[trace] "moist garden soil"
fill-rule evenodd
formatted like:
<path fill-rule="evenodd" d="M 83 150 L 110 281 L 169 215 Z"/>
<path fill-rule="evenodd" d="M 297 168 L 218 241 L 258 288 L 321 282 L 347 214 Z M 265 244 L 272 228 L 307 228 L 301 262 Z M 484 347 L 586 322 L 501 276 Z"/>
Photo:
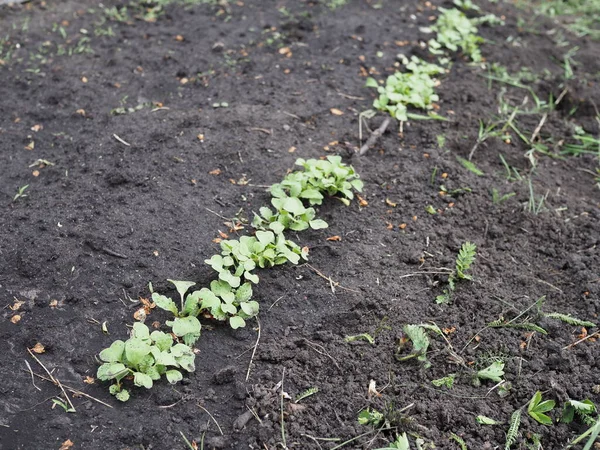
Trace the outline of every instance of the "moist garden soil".
<path fill-rule="evenodd" d="M 534 306 L 519 319 L 543 327 L 548 334 L 520 328 L 484 328 L 491 321 L 513 319 L 545 295 L 542 312 L 559 312 L 597 323 L 600 310 L 600 193 L 592 175 L 599 163 L 593 155 L 561 158 L 535 153 L 535 171 L 525 153 L 529 150 L 511 128 L 506 139 L 492 138 L 478 147 L 471 160 L 484 174 L 478 177 L 455 158 L 468 156 L 478 136 L 479 123 L 498 115 L 499 99 L 524 109 L 534 105 L 526 90 L 486 80 L 487 70 L 455 53 L 449 73 L 441 79 L 438 113 L 451 121 L 410 121 L 400 129 L 396 121 L 366 154 L 359 158 L 359 113 L 371 107 L 375 91 L 364 87 L 367 74 L 381 80 L 394 71 L 398 53 L 431 58 L 420 43 L 432 37 L 424 30 L 449 2 L 351 0 L 344 2 L 246 0 L 204 4 L 180 1 L 166 6 L 155 20 L 142 7 L 121 18 L 110 9 L 125 3 L 48 0 L 0 7 L 0 189 L 3 195 L 0 225 L 0 289 L 3 307 L 0 323 L 0 449 L 107 449 L 185 449 L 184 437 L 208 449 L 330 449 L 352 439 L 344 448 L 379 448 L 404 431 L 440 449 L 459 449 L 450 433 L 462 437 L 470 449 L 503 448 L 510 415 L 540 390 L 560 407 L 566 399 L 599 401 L 600 344 L 593 338 L 571 345 L 595 331 L 545 317 Z M 233 330 L 224 324 L 204 319 L 195 372 L 173 387 L 162 380 L 150 390 L 135 387 L 128 403 L 118 402 L 95 376 L 99 352 L 117 338 L 124 340 L 151 282 L 155 291 L 174 295 L 167 278 L 209 283 L 213 272 L 202 261 L 220 250 L 216 242 L 224 233 L 234 238 L 252 229 L 231 230 L 231 218 L 248 219 L 271 199 L 265 187 L 281 180 L 297 158 L 319 158 L 336 153 L 354 166 L 366 184 L 362 198 L 347 207 L 333 198 L 317 212 L 331 227 L 289 236 L 310 251 L 308 264 L 263 270 L 254 293 L 262 312 L 243 329 Z M 600 98 L 600 51 L 599 42 L 571 35 L 561 24 L 503 3 L 479 2 L 485 12 L 504 17 L 505 25 L 480 26 L 484 60 L 505 66 L 511 74 L 527 67 L 537 78 L 528 84 L 541 100 L 563 98 L 541 126 L 540 136 L 547 142 L 572 141 L 575 125 L 598 137 L 596 101 Z M 544 449 L 560 449 L 586 429 L 580 422 L 542 426 L 524 413 L 516 448 L 523 448 L 532 434 L 541 434 Z M 429 369 L 417 360 L 401 361 L 404 324 L 436 323 L 446 338 L 430 334 Z M 436 304 L 462 242 L 478 245 L 472 281 L 459 282 L 451 304 Z M 494 382 L 472 383 L 473 373 L 498 359 L 505 361 L 506 397 Z M 60 396 L 60 388 L 30 373 L 46 376 L 42 364 L 62 383 L 89 396 L 71 396 L 76 413 L 67 413 L 51 400 Z M 358 424 L 358 412 L 368 407 L 385 412 L 391 431 Z M 543 114 L 519 115 L 519 130 L 531 137 Z M 453 389 L 433 386 L 431 380 L 458 373 Z M 530 180 L 534 198 L 546 197 L 537 215 L 529 209 Z M 153 310 L 145 322 L 165 324 L 165 311 Z M 476 415 L 492 416 L 501 426 L 478 425 Z M 296 404 L 293 399 L 311 387 L 319 391 Z M 374 343 L 344 338 L 363 333 L 373 336 Z M 499 155 L 523 177 L 508 176 Z M 513 196 L 493 204 L 490 190 Z M 367 121 L 373 130 L 385 119 L 381 113 Z M 563 55 L 578 46 L 568 68 Z M 13 200 L 18 188 L 27 185 L 24 196 Z"/>

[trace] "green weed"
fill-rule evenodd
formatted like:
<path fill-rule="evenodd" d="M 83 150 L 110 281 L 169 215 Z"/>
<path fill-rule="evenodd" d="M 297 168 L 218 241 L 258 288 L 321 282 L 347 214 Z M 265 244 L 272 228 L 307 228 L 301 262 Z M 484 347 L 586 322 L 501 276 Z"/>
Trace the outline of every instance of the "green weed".
<path fill-rule="evenodd" d="M 470 269 L 475 260 L 476 254 L 476 245 L 470 242 L 466 242 L 462 244 L 455 262 L 455 268 L 448 278 L 448 288 L 444 290 L 443 294 L 436 297 L 436 301 L 438 304 L 445 303 L 450 303 L 452 295 L 455 290 L 456 281 L 463 280 L 472 280 L 472 276 L 466 272 Z"/>

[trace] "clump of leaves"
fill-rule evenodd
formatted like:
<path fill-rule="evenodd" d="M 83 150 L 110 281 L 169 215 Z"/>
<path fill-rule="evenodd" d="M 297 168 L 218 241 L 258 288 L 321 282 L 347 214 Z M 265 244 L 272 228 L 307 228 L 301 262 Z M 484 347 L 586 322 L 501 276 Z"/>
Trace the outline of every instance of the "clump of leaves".
<path fill-rule="evenodd" d="M 476 255 L 476 245 L 468 241 L 463 243 L 460 250 L 455 263 L 455 268 L 448 278 L 448 288 L 444 290 L 443 294 L 436 297 L 436 301 L 438 304 L 443 303 L 449 303 L 451 300 L 452 294 L 455 290 L 455 283 L 459 280 L 472 280 L 472 276 L 467 273 L 475 261 Z"/>
<path fill-rule="evenodd" d="M 432 31 L 436 32 L 436 38 L 429 41 L 429 51 L 434 54 L 443 54 L 443 48 L 447 49 L 453 52 L 460 50 L 474 62 L 480 62 L 482 58 L 479 46 L 484 40 L 478 34 L 477 26 L 461 11 L 455 8 L 451 9 L 439 8 L 442 13 L 431 28 Z"/>
<path fill-rule="evenodd" d="M 354 196 L 352 189 L 362 192 L 363 184 L 353 167 L 342 163 L 341 156 L 328 156 L 326 160 L 311 159 L 307 160 L 301 158 L 296 161 L 296 165 L 300 166 L 305 170 L 293 172 L 287 175 L 281 183 L 275 184 L 270 189 L 271 194 L 277 199 L 291 197 L 307 201 L 311 205 L 321 205 L 325 195 L 332 196 L 341 194 L 340 198 L 347 206 Z M 276 209 L 281 209 L 274 205 Z"/>
<path fill-rule="evenodd" d="M 395 441 L 388 443 L 386 447 L 375 449 L 378 450 L 410 450 L 410 442 L 405 431 L 402 435 L 398 435 Z"/>
<path fill-rule="evenodd" d="M 455 374 L 450 374 L 446 376 L 441 378 L 432 380 L 431 382 L 434 386 L 439 387 L 445 386 L 449 389 L 451 389 L 452 388 L 457 375 Z"/>
<path fill-rule="evenodd" d="M 167 280 L 175 286 L 180 296 L 181 304 L 181 310 L 178 309 L 174 301 L 170 298 L 155 292 L 152 295 L 152 299 L 157 306 L 162 309 L 171 312 L 176 318 L 172 321 L 167 321 L 166 324 L 172 328 L 172 332 L 178 337 L 182 338 L 186 345 L 192 346 L 200 336 L 201 330 L 201 325 L 199 321 L 196 317 L 199 311 L 198 296 L 192 294 L 185 296 L 190 287 L 194 286 L 195 282 L 176 280 Z"/>
<path fill-rule="evenodd" d="M 434 76 L 446 72 L 443 68 L 434 64 L 428 63 L 414 56 L 406 65 L 407 72 L 397 72 L 387 78 L 385 86 L 380 86 L 374 78 L 367 78 L 366 87 L 378 88 L 379 97 L 372 103 L 375 109 L 387 112 L 394 118 L 402 122 L 408 120 L 408 107 L 411 106 L 419 109 L 428 110 L 433 109 L 433 104 L 439 100 L 439 96 L 435 92 L 434 88 L 440 84 Z"/>
<path fill-rule="evenodd" d="M 104 381 L 115 380 L 115 384 L 111 385 L 110 392 L 123 402 L 129 399 L 129 390 L 123 388 L 122 383 L 123 379 L 132 377 L 135 386 L 149 388 L 153 387 L 153 382 L 165 375 L 168 381 L 173 384 L 181 380 L 183 376 L 180 370 L 191 372 L 195 370 L 195 356 L 192 350 L 187 344 L 175 343 L 171 335 L 157 330 L 150 333 L 149 328 L 141 323 L 134 323 L 130 338 L 126 341 L 118 340 L 112 343 L 110 347 L 101 351 L 99 357 L 104 363 L 98 368 L 97 378 Z"/>
<path fill-rule="evenodd" d="M 561 422 L 569 424 L 574 421 L 576 414 L 583 423 L 589 426 L 593 426 L 598 418 L 594 416 L 597 412 L 597 408 L 591 400 L 587 399 L 582 401 L 570 400 L 565 402 L 561 419 Z"/>
<path fill-rule="evenodd" d="M 384 422 L 384 414 L 374 409 L 366 408 L 360 412 L 358 416 L 358 420 L 359 424 L 364 425 L 369 425 L 375 427 L 377 427 Z"/>
<path fill-rule="evenodd" d="M 546 413 L 554 409 L 555 405 L 556 404 L 554 400 L 546 400 L 542 401 L 542 393 L 539 391 L 537 391 L 532 398 L 529 403 L 527 409 L 530 416 L 539 423 L 545 425 L 552 425 L 553 423 L 552 419 Z"/>
<path fill-rule="evenodd" d="M 408 324 L 403 327 L 403 329 L 405 336 L 400 339 L 395 356 L 398 361 L 405 361 L 414 358 L 423 363 L 426 368 L 432 364 L 427 360 L 426 353 L 430 343 L 426 330 L 423 326 Z M 403 353 L 409 342 L 413 345 L 408 355 Z"/>

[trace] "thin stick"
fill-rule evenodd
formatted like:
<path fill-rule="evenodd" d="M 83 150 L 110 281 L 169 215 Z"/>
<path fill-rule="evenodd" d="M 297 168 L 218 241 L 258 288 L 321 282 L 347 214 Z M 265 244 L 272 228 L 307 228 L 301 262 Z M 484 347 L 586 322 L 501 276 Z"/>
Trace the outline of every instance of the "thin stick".
<path fill-rule="evenodd" d="M 72 387 L 64 384 L 62 384 L 63 387 L 69 391 L 76 395 L 80 395 L 88 398 L 106 406 L 110 408 L 114 408 L 112 406 L 98 399 Z M 35 376 L 46 381 L 53 382 L 52 380 L 42 375 L 35 373 L 33 373 Z"/>
<path fill-rule="evenodd" d="M 284 386 L 285 370 L 285 366 L 283 369 L 281 383 L 280 407 L 280 409 L 281 430 L 282 442 L 284 449 L 287 449 L 285 430 L 284 415 Z"/>
<path fill-rule="evenodd" d="M 365 98 L 363 97 L 354 96 L 343 93 L 344 92 L 337 91 L 338 95 L 339 95 L 345 98 L 355 100 L 365 100 Z"/>
<path fill-rule="evenodd" d="M 530 140 L 531 143 L 533 144 L 535 140 L 538 136 L 540 132 L 548 117 L 548 113 L 544 113 L 539 123 L 534 131 Z"/>
<path fill-rule="evenodd" d="M 252 131 L 256 131 L 264 133 L 268 135 L 272 135 L 274 131 L 262 128 L 252 127 L 253 128 L 249 128 L 245 129 L 249 132 Z"/>
<path fill-rule="evenodd" d="M 206 210 L 220 218 L 224 220 L 231 221 L 233 220 L 230 218 L 225 217 L 208 208 L 205 207 Z"/>
<path fill-rule="evenodd" d="M 589 335 L 567 346 L 563 347 L 563 350 L 569 349 L 582 342 L 593 337 L 600 336 L 600 332 L 596 332 Z"/>
<path fill-rule="evenodd" d="M 34 374 L 32 369 L 28 361 L 26 360 L 24 360 L 28 368 L 31 375 L 32 383 L 35 388 L 39 391 L 41 391 L 41 389 L 35 384 L 34 379 Z"/>
<path fill-rule="evenodd" d="M 70 399 L 70 398 L 61 384 L 59 380 L 56 379 L 42 363 L 33 353 L 28 347 L 27 350 L 29 353 L 38 363 L 46 372 L 50 378 L 52 382 L 60 388 L 67 401 L 71 407 L 74 413 L 76 410 Z"/>
<path fill-rule="evenodd" d="M 343 286 L 339 283 L 334 281 L 329 277 L 325 275 L 317 269 L 315 268 L 311 265 L 307 263 L 303 265 L 307 266 L 316 273 L 316 274 L 324 279 L 330 283 L 330 286 L 338 287 L 341 289 L 352 292 L 357 293 L 361 293 L 358 291 L 353 289 L 347 288 Z"/>
<path fill-rule="evenodd" d="M 201 405 L 198 402 L 197 406 L 203 410 L 205 412 L 206 412 L 216 425 L 221 435 L 223 436 L 224 434 L 220 426 L 216 420 L 210 412 Z"/>
<path fill-rule="evenodd" d="M 245 380 L 247 382 L 249 378 L 252 365 L 253 361 L 259 342 L 261 334 L 261 325 L 258 316 L 256 318 L 258 326 L 258 330 L 256 342 L 253 350 L 252 353 L 249 363 Z"/>
<path fill-rule="evenodd" d="M 357 156 L 363 156 L 368 150 L 383 134 L 386 130 L 390 122 L 390 118 L 386 116 L 386 118 L 380 126 L 380 127 L 372 132 L 371 135 L 365 143 L 360 149 Z"/>
<path fill-rule="evenodd" d="M 338 369 L 338 370 L 342 371 L 339 365 L 335 359 L 328 353 L 327 352 L 325 348 L 319 344 L 313 343 L 307 339 L 304 339 L 305 341 L 313 350 L 322 355 L 329 357 Z M 319 347 L 323 350 L 321 351 L 314 347 Z"/>
<path fill-rule="evenodd" d="M 445 270 L 443 271 L 426 271 L 416 272 L 399 276 L 398 279 L 400 279 L 419 275 L 428 274 L 448 274 L 452 272 L 452 269 L 448 269 L 442 268 L 440 268 Z"/>
<path fill-rule="evenodd" d="M 268 309 L 267 311 L 270 311 L 280 300 L 284 298 L 284 296 L 280 296 Z"/>
<path fill-rule="evenodd" d="M 113 134 L 113 137 L 118 141 L 123 144 L 127 146 L 131 146 L 131 144 L 130 144 L 118 136 L 119 135 Z"/>

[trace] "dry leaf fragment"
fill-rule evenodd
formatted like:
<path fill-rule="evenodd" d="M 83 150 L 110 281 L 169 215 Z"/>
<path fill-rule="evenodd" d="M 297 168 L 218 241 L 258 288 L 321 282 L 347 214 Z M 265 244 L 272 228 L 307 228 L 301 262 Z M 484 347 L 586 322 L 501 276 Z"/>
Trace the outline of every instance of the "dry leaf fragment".
<path fill-rule="evenodd" d="M 456 327 L 450 327 L 448 328 L 444 328 L 442 331 L 447 335 L 454 333 L 456 331 Z"/>
<path fill-rule="evenodd" d="M 135 311 L 133 315 L 134 319 L 140 322 L 144 322 L 147 316 L 147 315 L 146 311 L 144 307 L 142 307 Z"/>
<path fill-rule="evenodd" d="M 83 382 L 90 385 L 95 383 L 95 379 L 94 378 L 90 376 L 86 376 L 83 380 Z"/>
<path fill-rule="evenodd" d="M 289 148 L 288 151 L 290 153 L 294 153 L 296 151 L 296 147 L 293 146 Z"/>
<path fill-rule="evenodd" d="M 385 203 L 389 206 L 394 207 L 398 206 L 396 205 L 398 204 L 392 201 L 388 199 L 390 198 L 386 198 Z"/>
<path fill-rule="evenodd" d="M 16 315 L 12 317 L 11 317 L 10 321 L 14 324 L 16 324 L 21 320 L 21 316 L 17 314 L 18 315 Z"/>
<path fill-rule="evenodd" d="M 43 126 L 39 124 L 34 125 L 31 129 L 32 131 L 37 132 L 38 132 L 43 129 Z"/>
<path fill-rule="evenodd" d="M 155 322 L 151 322 L 153 323 L 151 324 L 153 328 L 157 329 L 161 326 L 159 321 L 153 321 Z"/>
<path fill-rule="evenodd" d="M 356 195 L 357 199 L 358 197 L 359 202 L 359 206 L 364 207 L 368 205 L 368 203 L 364 198 L 357 194 Z"/>
<path fill-rule="evenodd" d="M 448 173 L 445 173 L 445 172 L 441 174 L 441 178 L 446 179 L 448 177 Z"/>
<path fill-rule="evenodd" d="M 78 114 L 85 117 L 86 113 L 84 109 L 77 109 L 76 112 L 76 114 Z"/>
<path fill-rule="evenodd" d="M 45 352 L 45 347 L 39 342 L 35 344 L 33 348 L 30 349 L 35 353 L 40 354 L 41 354 Z"/>
<path fill-rule="evenodd" d="M 175 38 L 176 41 L 180 42 L 184 41 L 184 37 L 181 35 L 176 35 Z"/>
<path fill-rule="evenodd" d="M 386 229 L 391 230 L 394 228 L 392 223 L 390 222 L 386 222 Z"/>
<path fill-rule="evenodd" d="M 64 441 L 59 449 L 60 450 L 69 450 L 74 444 L 70 439 L 66 439 L 68 440 Z"/>
<path fill-rule="evenodd" d="M 88 82 L 88 78 L 84 76 L 81 78 L 81 80 L 83 83 L 87 83 Z"/>
<path fill-rule="evenodd" d="M 38 170 L 34 170 L 32 173 L 32 175 L 35 177 L 37 177 L 41 174 L 40 173 Z"/>
<path fill-rule="evenodd" d="M 153 255 L 157 257 L 158 255 L 159 257 L 159 253 L 156 249 L 154 252 L 153 250 Z"/>
<path fill-rule="evenodd" d="M 32 141 L 25 147 L 23 147 L 27 150 L 34 150 L 35 146 L 35 142 L 33 141 Z"/>
<path fill-rule="evenodd" d="M 210 175 L 219 175 L 221 174 L 221 170 L 217 168 L 218 169 L 215 169 L 209 172 Z"/>
<path fill-rule="evenodd" d="M 336 235 L 326 238 L 327 241 L 340 241 L 343 239 L 340 236 Z"/>
<path fill-rule="evenodd" d="M 344 112 L 339 109 L 335 108 L 331 108 L 330 110 L 331 114 L 338 116 L 340 116 L 344 114 Z"/>
<path fill-rule="evenodd" d="M 201 140 L 199 141 L 204 142 L 205 137 L 204 134 L 200 133 L 202 134 L 198 134 L 197 136 L 198 140 Z"/>
<path fill-rule="evenodd" d="M 184 77 L 185 78 L 181 78 L 180 80 L 180 84 L 187 84 L 189 81 L 189 79 Z"/>
<path fill-rule="evenodd" d="M 368 388 L 368 398 L 371 398 L 371 396 L 381 397 L 382 395 L 377 391 L 376 386 L 376 381 L 374 380 L 370 380 Z"/>
<path fill-rule="evenodd" d="M 405 223 L 403 223 L 399 225 L 400 230 L 401 229 L 405 229 L 407 226 L 407 224 Z"/>
<path fill-rule="evenodd" d="M 58 306 L 58 300 L 54 300 L 56 299 L 50 301 L 49 306 L 52 308 L 54 308 Z"/>
<path fill-rule="evenodd" d="M 221 238 L 226 239 L 230 238 L 229 237 L 229 235 L 225 233 L 220 230 L 218 230 L 218 232 Z"/>
<path fill-rule="evenodd" d="M 19 301 L 15 299 L 16 300 L 14 304 L 8 307 L 13 311 L 16 311 L 20 309 L 20 308 L 24 303 L 23 301 Z"/>

